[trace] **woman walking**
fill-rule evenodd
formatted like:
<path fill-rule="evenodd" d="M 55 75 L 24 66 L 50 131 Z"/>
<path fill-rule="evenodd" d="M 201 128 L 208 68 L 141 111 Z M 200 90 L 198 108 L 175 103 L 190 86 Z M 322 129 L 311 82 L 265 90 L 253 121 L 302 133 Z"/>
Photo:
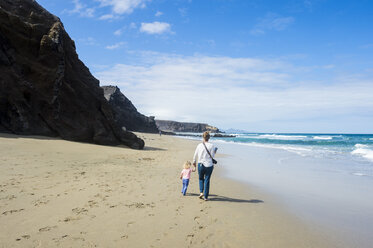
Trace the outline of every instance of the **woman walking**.
<path fill-rule="evenodd" d="M 211 175 L 214 167 L 213 158 L 215 156 L 217 149 L 212 143 L 208 142 L 210 138 L 209 132 L 203 132 L 203 142 L 197 145 L 194 155 L 193 160 L 193 164 L 195 168 L 198 160 L 198 165 L 199 183 L 200 193 L 199 198 L 203 198 L 206 202 L 208 200 Z"/>

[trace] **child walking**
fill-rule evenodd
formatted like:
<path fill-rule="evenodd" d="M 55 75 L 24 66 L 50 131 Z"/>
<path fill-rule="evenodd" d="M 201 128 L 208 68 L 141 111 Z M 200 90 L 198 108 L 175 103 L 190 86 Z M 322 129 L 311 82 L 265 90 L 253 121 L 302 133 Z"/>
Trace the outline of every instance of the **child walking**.
<path fill-rule="evenodd" d="M 189 181 L 192 170 L 194 173 L 195 169 L 196 168 L 192 169 L 189 167 L 191 167 L 191 163 L 190 161 L 186 161 L 183 166 L 183 170 L 182 170 L 180 175 L 180 179 L 182 179 L 183 186 L 182 189 L 181 193 L 185 196 L 186 194 L 187 188 L 189 184 Z"/>

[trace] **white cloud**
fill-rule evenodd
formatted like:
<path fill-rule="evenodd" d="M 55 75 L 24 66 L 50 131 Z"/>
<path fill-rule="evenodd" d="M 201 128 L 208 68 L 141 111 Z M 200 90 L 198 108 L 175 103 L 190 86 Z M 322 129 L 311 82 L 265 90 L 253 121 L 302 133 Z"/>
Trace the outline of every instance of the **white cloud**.
<path fill-rule="evenodd" d="M 90 5 L 93 5 L 93 7 L 88 7 L 87 4 L 82 3 L 82 0 L 71 0 L 74 5 L 74 9 L 70 10 L 66 9 L 62 12 L 72 14 L 77 14 L 83 17 L 94 17 L 96 9 L 110 8 L 110 12 L 102 13 L 101 16 L 97 19 L 102 20 L 108 20 L 119 19 L 124 14 L 128 14 L 132 13 L 135 9 L 140 8 L 146 8 L 146 3 L 152 0 L 99 0 L 89 1 Z"/>
<path fill-rule="evenodd" d="M 158 10 L 155 14 L 156 17 L 158 17 L 164 14 L 162 13 L 164 12 L 159 11 Z"/>
<path fill-rule="evenodd" d="M 118 19 L 121 17 L 116 15 L 110 14 L 105 14 L 101 16 L 100 15 L 99 20 L 111 20 Z"/>
<path fill-rule="evenodd" d="M 170 32 L 171 28 L 171 27 L 169 23 L 161 22 L 155 22 L 151 23 L 141 23 L 140 32 L 142 32 L 150 34 L 161 34 L 166 32 Z"/>
<path fill-rule="evenodd" d="M 188 14 L 188 9 L 186 8 L 179 8 L 178 10 L 180 14 L 182 17 L 186 17 Z"/>
<path fill-rule="evenodd" d="M 135 23 L 131 22 L 130 24 L 114 31 L 113 34 L 116 36 L 121 36 L 126 29 L 128 31 L 130 29 L 136 29 L 137 27 L 137 25 Z"/>
<path fill-rule="evenodd" d="M 70 10 L 64 10 L 64 12 L 68 12 L 70 14 L 78 14 L 82 17 L 94 17 L 95 8 L 89 8 L 84 4 L 79 1 L 81 0 L 72 0 L 72 1 L 74 5 L 74 9 Z"/>
<path fill-rule="evenodd" d="M 112 50 L 117 49 L 121 47 L 127 43 L 123 42 L 118 42 L 118 43 L 111 45 L 106 46 L 106 49 Z"/>
<path fill-rule="evenodd" d="M 265 33 L 269 30 L 281 31 L 284 30 L 296 20 L 292 17 L 281 17 L 277 15 L 272 13 L 268 13 L 264 18 L 260 18 L 258 22 L 250 32 L 251 34 L 256 35 L 264 34 Z"/>
<path fill-rule="evenodd" d="M 321 68 L 328 69 L 334 69 L 335 67 L 335 65 L 333 64 L 327 64 L 329 65 L 325 65 Z"/>
<path fill-rule="evenodd" d="M 99 2 L 100 2 L 101 6 L 103 7 L 110 6 L 115 14 L 129 14 L 133 12 L 135 8 L 145 8 L 146 6 L 146 2 L 148 2 L 148 0 L 95 0 Z"/>
<path fill-rule="evenodd" d="M 114 34 L 114 35 L 119 36 L 122 34 L 123 30 L 121 29 L 119 29 L 115 31 Z"/>
<path fill-rule="evenodd" d="M 78 39 L 78 42 L 80 42 L 84 44 L 84 45 L 88 45 L 93 46 L 99 45 L 99 44 L 93 37 L 90 37 L 86 38 L 82 38 Z"/>
<path fill-rule="evenodd" d="M 132 22 L 131 22 L 129 26 L 130 29 L 136 29 L 137 27 L 136 23 Z"/>
<path fill-rule="evenodd" d="M 142 56 L 143 62 L 135 65 L 125 64 L 118 64 L 106 70 L 96 73 L 102 84 L 115 83 L 126 92 L 126 96 L 130 98 L 141 112 L 148 115 L 154 115 L 160 119 L 170 119 L 182 121 L 190 121 L 205 122 L 222 127 L 237 127 L 242 124 L 241 128 L 251 128 L 258 132 L 265 122 L 276 132 L 276 124 L 297 118 L 302 120 L 316 118 L 330 118 L 331 113 L 347 116 L 346 121 L 364 109 L 373 109 L 373 81 L 360 78 L 336 78 L 331 82 L 307 79 L 303 68 L 299 68 L 285 61 L 272 59 L 213 57 L 196 55 L 187 57 L 169 54 L 147 53 Z"/>

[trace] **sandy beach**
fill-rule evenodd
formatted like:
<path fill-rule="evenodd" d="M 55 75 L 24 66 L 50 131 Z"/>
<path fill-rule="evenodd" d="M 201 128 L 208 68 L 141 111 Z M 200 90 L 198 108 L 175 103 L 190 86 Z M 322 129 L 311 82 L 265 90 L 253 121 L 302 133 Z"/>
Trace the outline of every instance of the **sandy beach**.
<path fill-rule="evenodd" d="M 0 247 L 260 247 L 341 247 L 341 245 L 329 239 L 328 235 L 281 209 L 267 195 L 222 177 L 222 167 L 216 166 L 212 179 L 210 201 L 205 202 L 198 199 L 198 186 L 197 173 L 193 173 L 187 195 L 181 196 L 181 182 L 178 177 L 184 161 L 191 160 L 197 142 L 173 137 L 138 133 L 146 142 L 145 150 L 134 150 L 123 147 L 102 146 L 68 141 L 44 137 L 29 137 L 4 134 L 0 136 L 0 236 Z"/>

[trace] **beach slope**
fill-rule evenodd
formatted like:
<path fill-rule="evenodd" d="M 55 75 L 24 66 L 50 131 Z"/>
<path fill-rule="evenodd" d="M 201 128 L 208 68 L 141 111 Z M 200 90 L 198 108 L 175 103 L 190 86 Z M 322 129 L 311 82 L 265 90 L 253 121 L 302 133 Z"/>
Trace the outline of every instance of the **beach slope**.
<path fill-rule="evenodd" d="M 205 202 L 198 199 L 198 186 L 197 173 L 192 174 L 187 196 L 181 196 L 181 182 L 178 177 L 184 161 L 191 160 L 197 142 L 173 137 L 139 133 L 138 136 L 145 140 L 147 145 L 144 150 L 133 150 L 123 147 L 113 147 L 74 142 L 43 137 L 28 137 L 5 134 L 0 135 L 0 246 L 2 247 L 200 247 L 338 247 L 312 227 L 303 223 L 275 206 L 271 199 L 264 195 L 220 176 L 222 168 L 216 167 L 213 175 L 210 201 Z"/>

